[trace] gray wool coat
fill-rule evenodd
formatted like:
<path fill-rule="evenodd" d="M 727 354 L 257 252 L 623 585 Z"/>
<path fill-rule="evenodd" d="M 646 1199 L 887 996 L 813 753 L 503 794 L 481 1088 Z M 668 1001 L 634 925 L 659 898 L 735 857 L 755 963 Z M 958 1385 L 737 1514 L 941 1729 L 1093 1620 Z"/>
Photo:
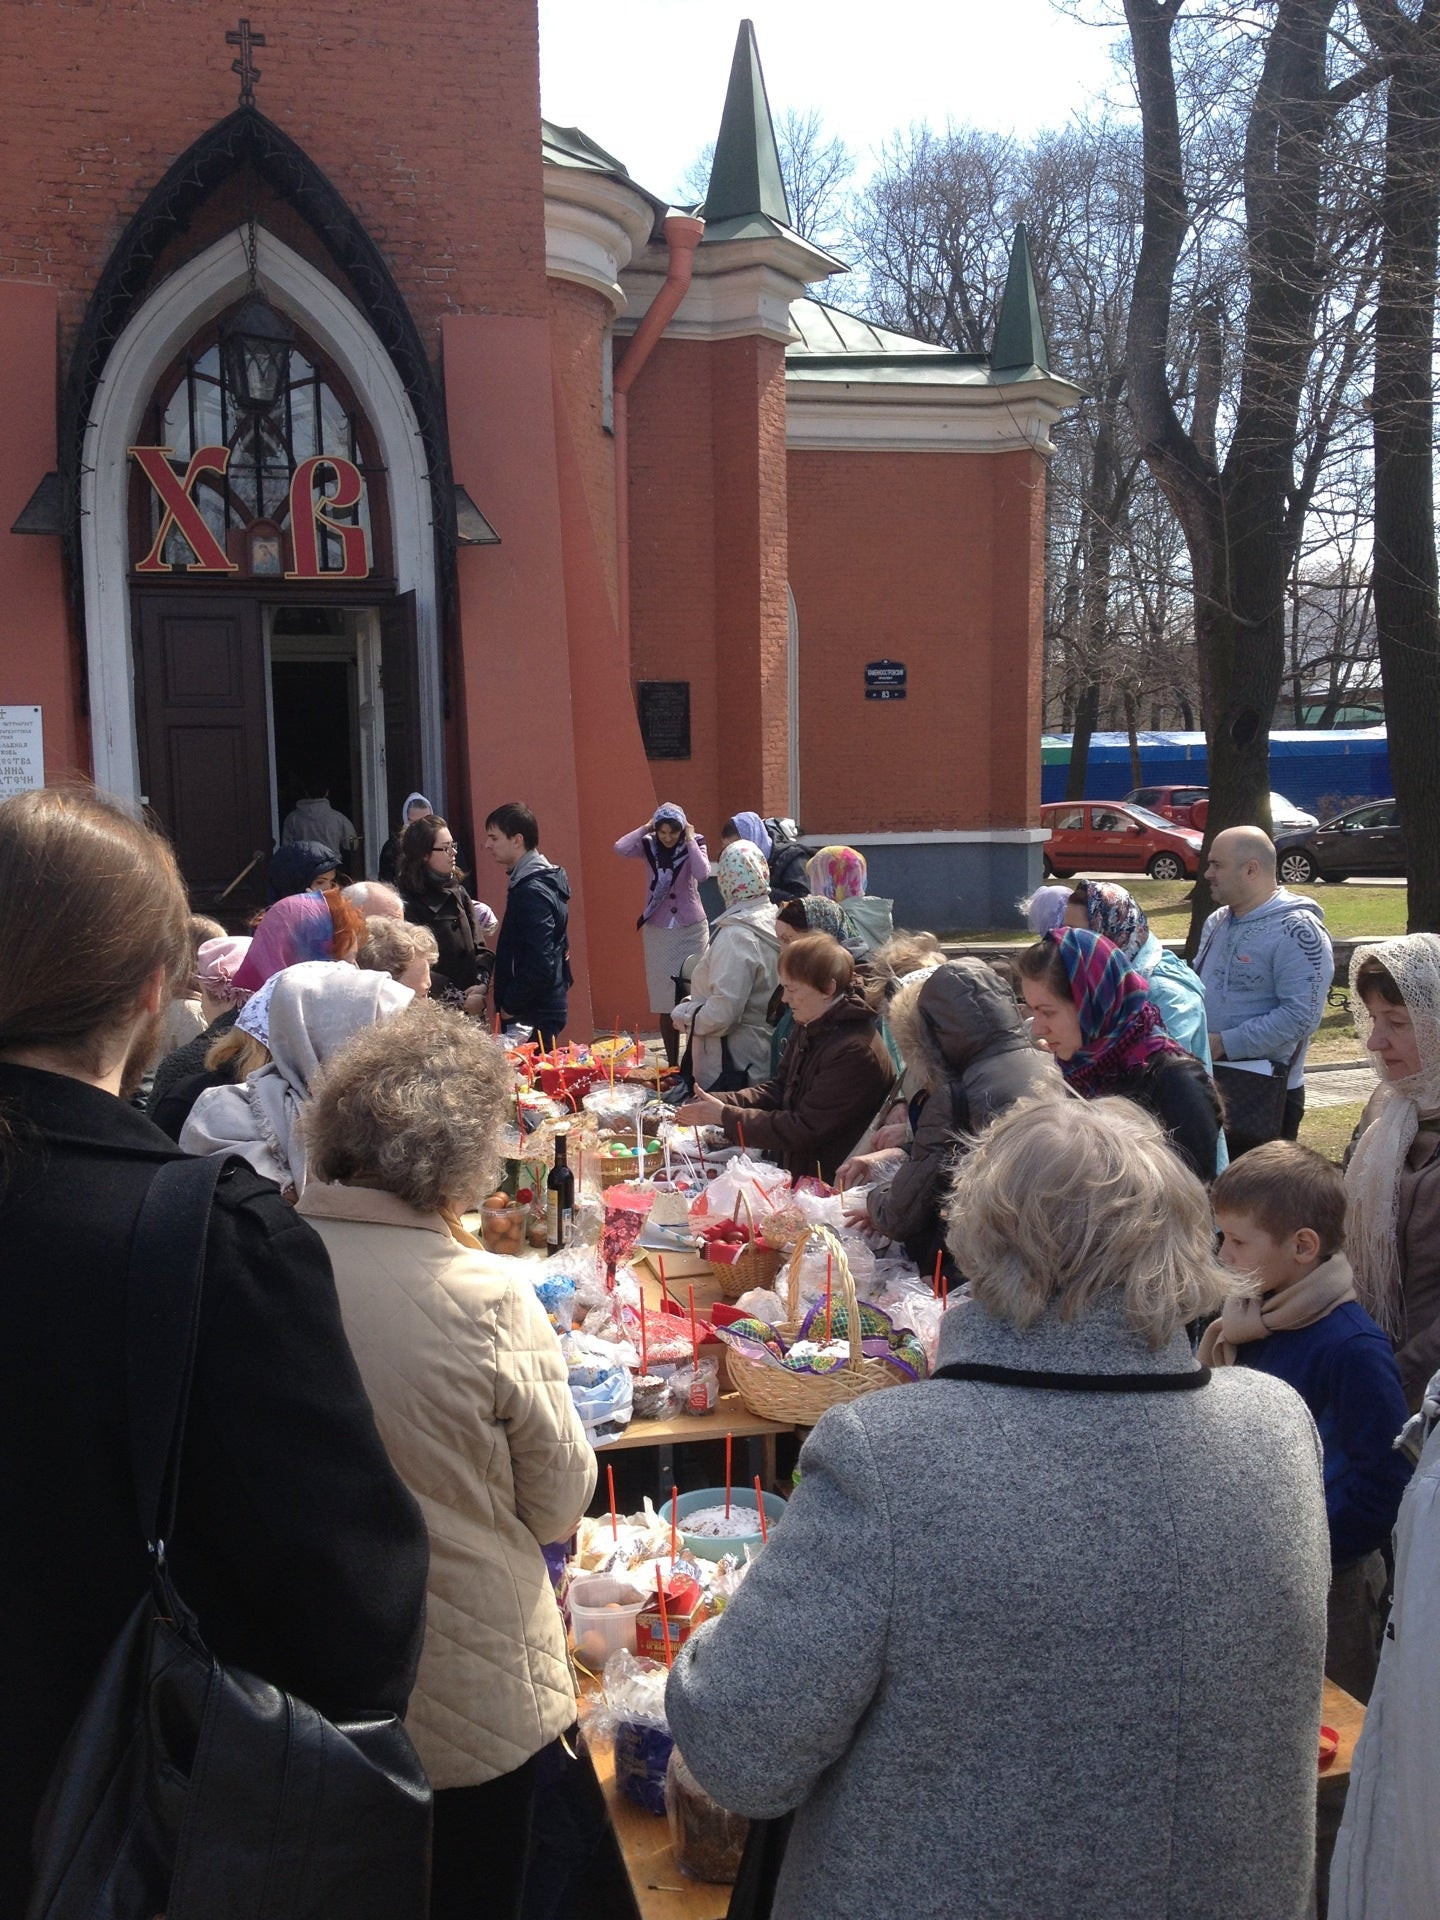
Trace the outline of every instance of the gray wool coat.
<path fill-rule="evenodd" d="M 680 1651 L 667 1690 L 669 1721 L 688 1766 L 717 1801 L 751 1817 L 798 1810 L 774 1906 L 774 1920 L 1301 1920 L 1311 1877 L 1329 1556 L 1318 1439 L 1303 1401 L 1285 1384 L 1253 1369 L 1229 1368 L 1195 1392 L 1102 1394 L 939 1380 L 885 1391 L 824 1415 L 801 1454 L 802 1478 L 782 1524 L 727 1610 Z M 1022 1334 L 967 1301 L 946 1316 L 940 1357 L 1053 1373 L 1172 1372 L 1195 1365 L 1183 1333 L 1153 1354 L 1124 1327 L 1113 1296 L 1070 1325 L 1051 1314 Z"/>

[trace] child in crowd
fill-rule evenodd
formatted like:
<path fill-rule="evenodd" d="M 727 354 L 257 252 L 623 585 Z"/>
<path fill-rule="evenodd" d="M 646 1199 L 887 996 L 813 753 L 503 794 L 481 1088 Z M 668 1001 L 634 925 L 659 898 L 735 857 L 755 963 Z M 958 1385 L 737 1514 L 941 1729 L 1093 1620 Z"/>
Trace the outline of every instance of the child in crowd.
<path fill-rule="evenodd" d="M 1288 1382 L 1305 1399 L 1320 1432 L 1332 1564 L 1327 1626 L 1326 1675 L 1355 1697 L 1368 1701 L 1377 1665 L 1381 1601 L 1387 1579 L 1383 1556 L 1412 1467 L 1393 1445 L 1409 1414 L 1390 1340 L 1356 1299 L 1344 1247 L 1346 1202 L 1341 1170 L 1310 1149 L 1280 1140 L 1260 1145 L 1232 1163 L 1213 1185 L 1212 1202 L 1224 1266 L 1251 1279 L 1251 1289 L 1231 1300 L 1201 1339 L 1200 1358 L 1205 1365 L 1245 1364 Z"/>

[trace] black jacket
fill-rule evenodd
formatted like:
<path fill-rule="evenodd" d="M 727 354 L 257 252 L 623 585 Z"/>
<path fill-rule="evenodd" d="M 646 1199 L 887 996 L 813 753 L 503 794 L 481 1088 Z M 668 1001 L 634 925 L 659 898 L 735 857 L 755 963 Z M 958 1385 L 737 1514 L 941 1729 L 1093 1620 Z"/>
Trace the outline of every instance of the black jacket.
<path fill-rule="evenodd" d="M 769 860 L 770 898 L 777 905 L 809 894 L 810 888 L 806 869 L 809 861 L 813 857 L 812 850 L 797 841 L 777 842 L 773 844 Z"/>
<path fill-rule="evenodd" d="M 495 952 L 494 1005 L 504 1015 L 528 1025 L 542 1024 L 557 1032 L 565 1025 L 568 989 L 574 983 L 569 963 L 568 918 L 570 887 L 565 870 L 559 866 L 536 867 L 510 882 Z"/>
<path fill-rule="evenodd" d="M 1200 1062 L 1187 1053 L 1162 1053 L 1153 1055 L 1144 1068 L 1102 1088 L 1105 1094 L 1125 1096 L 1148 1109 L 1165 1129 L 1175 1153 L 1207 1185 L 1215 1179 L 1217 1142 L 1221 1131 L 1221 1105 L 1210 1076 Z"/>
<path fill-rule="evenodd" d="M 206 1067 L 206 1056 L 213 1044 L 233 1027 L 238 1017 L 239 1007 L 226 1010 L 199 1035 L 166 1055 L 157 1066 L 144 1110 L 152 1121 L 172 1140 L 178 1142 L 179 1134 L 200 1092 L 211 1086 L 224 1083 L 228 1076 L 210 1073 Z"/>
<path fill-rule="evenodd" d="M 300 1695 L 332 1717 L 370 1707 L 404 1711 L 419 1655 L 429 1548 L 421 1513 L 390 1465 L 345 1337 L 324 1243 L 269 1184 L 236 1159 L 221 1176 L 212 1217 L 172 1561 L 177 1581 L 216 1653 Z M 126 1252 L 153 1172 L 178 1151 L 145 1117 L 109 1094 L 64 1076 L 0 1064 L 0 1110 L 13 1133 L 0 1187 L 0 1262 L 4 1319 L 0 1366 L 0 1915 L 24 1912 L 32 1821 L 45 1783 L 102 1658 L 148 1585 L 147 1559 L 127 1466 L 123 1317 Z"/>
<path fill-rule="evenodd" d="M 466 890 L 458 884 L 444 888 L 426 888 L 420 894 L 400 888 L 406 920 L 429 929 L 437 942 L 438 956 L 432 970 L 443 982 L 462 994 L 483 978 L 491 959 L 476 932 L 472 901 Z"/>
<path fill-rule="evenodd" d="M 983 961 L 963 957 L 940 966 L 892 1008 L 892 1025 L 908 1066 L 926 1079 L 929 1090 L 919 1101 L 906 1159 L 889 1184 L 872 1188 L 866 1205 L 872 1222 L 889 1237 L 900 1241 L 927 1276 L 945 1240 L 940 1211 L 965 1137 L 978 1132 L 1021 1099 L 1063 1091 L 1054 1058 L 1033 1047 L 1009 989 Z M 941 1258 L 953 1282 L 960 1278 L 946 1251 Z"/>

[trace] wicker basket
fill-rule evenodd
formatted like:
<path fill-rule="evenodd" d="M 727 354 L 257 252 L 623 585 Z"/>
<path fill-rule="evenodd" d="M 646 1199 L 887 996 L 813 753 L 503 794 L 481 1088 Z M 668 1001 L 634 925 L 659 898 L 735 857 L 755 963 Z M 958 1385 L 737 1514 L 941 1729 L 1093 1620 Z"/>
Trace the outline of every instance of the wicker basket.
<path fill-rule="evenodd" d="M 864 1355 L 856 1293 L 848 1261 L 838 1237 L 827 1227 L 812 1226 L 798 1243 L 787 1265 L 785 1277 L 788 1320 L 778 1329 L 788 1342 L 796 1338 L 799 1322 L 799 1269 L 805 1246 L 811 1238 L 821 1239 L 834 1260 L 840 1283 L 833 1290 L 846 1310 L 850 1355 L 841 1367 L 822 1375 L 801 1374 L 752 1360 L 732 1347 L 728 1353 L 731 1386 L 752 1414 L 762 1418 L 810 1427 L 833 1405 L 848 1403 L 878 1389 L 902 1382 L 907 1377 L 887 1362 Z"/>
<path fill-rule="evenodd" d="M 751 1244 L 735 1263 L 711 1262 L 711 1268 L 724 1299 L 733 1303 L 746 1292 L 756 1288 L 769 1289 L 773 1287 L 784 1256 L 781 1252 L 764 1244 L 757 1233 L 754 1213 L 747 1196 L 741 1191 L 739 1198 L 749 1217 Z"/>

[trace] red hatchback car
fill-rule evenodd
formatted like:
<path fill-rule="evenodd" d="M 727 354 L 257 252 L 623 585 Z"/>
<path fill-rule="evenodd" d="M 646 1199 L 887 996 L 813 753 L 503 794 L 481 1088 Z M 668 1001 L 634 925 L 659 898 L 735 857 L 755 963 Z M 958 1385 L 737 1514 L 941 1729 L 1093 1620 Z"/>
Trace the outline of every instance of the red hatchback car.
<path fill-rule="evenodd" d="M 1041 825 L 1051 831 L 1043 850 L 1046 873 L 1064 880 L 1081 871 L 1110 872 L 1143 872 L 1155 880 L 1176 880 L 1198 876 L 1202 834 L 1170 822 L 1134 803 L 1081 801 L 1050 804 L 1040 808 Z"/>

